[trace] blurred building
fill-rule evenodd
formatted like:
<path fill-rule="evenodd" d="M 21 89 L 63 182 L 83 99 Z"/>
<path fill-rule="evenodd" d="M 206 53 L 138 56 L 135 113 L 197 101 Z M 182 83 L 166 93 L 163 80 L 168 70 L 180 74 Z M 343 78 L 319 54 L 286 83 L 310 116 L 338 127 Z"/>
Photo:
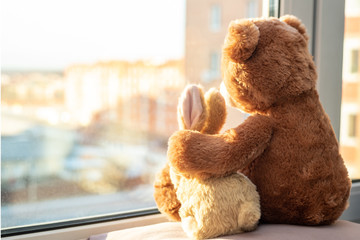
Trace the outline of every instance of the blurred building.
<path fill-rule="evenodd" d="M 74 137 L 72 133 L 65 130 L 52 127 L 51 125 L 58 124 L 60 120 L 64 116 L 64 80 L 61 73 L 51 72 L 35 73 L 37 72 L 2 72 L 1 77 L 1 118 L 2 122 L 1 135 L 1 162 L 2 174 L 1 179 L 8 184 L 13 182 L 13 187 L 17 187 L 26 185 L 30 178 L 40 178 L 45 176 L 58 174 L 63 168 L 63 159 L 67 154 L 72 144 Z"/>
<path fill-rule="evenodd" d="M 342 95 L 341 118 L 340 145 L 342 155 L 348 167 L 349 173 L 352 178 L 360 178 L 360 130 L 359 126 L 360 122 L 360 63 L 359 59 L 360 55 L 360 7 L 353 8 L 350 1 L 346 5 L 344 40 L 343 61 L 343 78 Z"/>
<path fill-rule="evenodd" d="M 236 19 L 252 17 L 260 17 L 262 14 L 262 0 L 246 0 L 242 1 L 236 0 L 187 0 L 186 11 L 186 25 L 185 58 L 185 73 L 187 82 L 196 83 L 200 83 L 207 88 L 214 87 L 218 87 L 221 81 L 221 70 L 220 66 L 222 46 L 227 32 L 230 21 Z"/>
<path fill-rule="evenodd" d="M 152 133 L 153 132 L 167 136 L 177 129 L 176 108 L 177 110 L 177 99 L 185 84 L 183 70 L 183 61 L 170 61 L 161 65 L 157 65 L 141 62 L 132 63 L 120 61 L 98 63 L 93 65 L 75 65 L 68 68 L 65 72 L 66 89 L 65 96 L 65 104 L 72 117 L 78 121 L 78 124 L 85 126 L 96 118 L 105 117 L 107 121 L 116 122 L 120 124 L 125 128 L 129 128 Z"/>
<path fill-rule="evenodd" d="M 253 18 L 262 16 L 262 0 L 207 0 L 187 0 L 186 7 L 186 28 L 185 33 L 186 37 L 185 44 L 185 71 L 186 83 L 194 83 L 203 85 L 206 90 L 212 87 L 218 88 L 222 80 L 221 71 L 221 59 L 223 43 L 228 30 L 229 23 L 233 20 L 244 18 Z M 225 130 L 236 126 L 248 116 L 230 107 L 229 106 L 227 120 L 223 128 Z"/>
<path fill-rule="evenodd" d="M 3 105 L 10 106 L 20 105 L 23 106 L 52 106 L 63 105 L 64 97 L 64 82 L 61 73 L 46 72 L 42 73 L 30 72 L 12 72 L 4 73 L 1 74 L 1 101 Z"/>

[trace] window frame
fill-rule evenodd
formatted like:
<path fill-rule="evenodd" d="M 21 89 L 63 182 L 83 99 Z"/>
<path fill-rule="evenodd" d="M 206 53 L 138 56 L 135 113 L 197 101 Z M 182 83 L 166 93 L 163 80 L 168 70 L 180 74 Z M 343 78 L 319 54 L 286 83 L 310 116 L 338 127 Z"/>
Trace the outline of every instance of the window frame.
<path fill-rule="evenodd" d="M 78 240 L 87 239 L 91 236 L 113 231 L 125 229 L 150 225 L 164 222 L 168 221 L 166 217 L 158 213 L 149 213 L 149 215 L 134 216 L 130 216 L 127 218 L 122 218 L 118 219 L 118 216 L 112 216 L 113 220 L 109 218 L 107 221 L 102 221 L 90 223 L 81 223 L 80 225 L 76 225 L 45 230 L 46 231 L 41 231 L 23 234 L 16 234 L 9 236 L 2 237 L 2 239 L 11 240 L 52 240 L 57 239 Z"/>
<path fill-rule="evenodd" d="M 331 120 L 336 135 L 339 140 L 340 127 L 341 105 L 343 47 L 344 33 L 344 14 L 345 2 L 336 0 L 306 0 L 302 1 L 292 0 L 279 0 L 280 15 L 292 14 L 300 18 L 305 25 L 310 36 L 309 45 L 309 49 L 314 57 L 318 72 L 318 88 L 321 101 Z M 86 239 L 91 235 L 128 228 L 148 225 L 167 221 L 165 217 L 155 208 L 145 210 L 126 213 L 107 215 L 53 223 L 3 229 L 1 234 L 4 239 L 26 239 L 30 240 L 35 239 L 39 240 L 56 239 Z M 360 221 L 360 181 L 353 181 L 350 199 L 351 204 L 340 219 Z M 264 0 L 264 7 L 269 6 L 269 0 Z"/>
<path fill-rule="evenodd" d="M 2 229 L 1 233 L 1 237 L 9 237 L 19 235 L 23 235 L 36 233 L 45 231 L 49 231 L 74 227 L 78 227 L 93 224 L 103 223 L 112 221 L 117 220 L 124 220 L 134 218 L 141 216 L 142 217 L 161 213 L 155 208 L 147 208 L 149 209 L 144 209 L 128 211 L 119 213 L 99 215 L 99 216 L 86 217 L 77 219 L 69 220 L 65 220 L 47 223 L 41 224 L 35 224 L 24 226 L 19 226 Z"/>

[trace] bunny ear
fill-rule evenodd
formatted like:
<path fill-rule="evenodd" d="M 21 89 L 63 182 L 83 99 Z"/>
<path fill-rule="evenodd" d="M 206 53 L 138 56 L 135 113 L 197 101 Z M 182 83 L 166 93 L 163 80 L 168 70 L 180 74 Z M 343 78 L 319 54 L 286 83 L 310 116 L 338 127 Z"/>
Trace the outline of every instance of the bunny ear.
<path fill-rule="evenodd" d="M 301 21 L 301 20 L 296 17 L 292 15 L 285 15 L 280 18 L 280 20 L 284 22 L 290 26 L 296 29 L 299 33 L 303 35 L 306 40 L 307 42 L 309 38 L 307 34 L 306 29 L 304 25 Z"/>
<path fill-rule="evenodd" d="M 214 88 L 213 88 L 206 92 L 205 97 L 205 101 L 208 111 L 208 116 L 207 121 L 204 128 L 200 131 L 203 133 L 210 134 L 215 134 L 219 133 L 225 122 L 227 113 L 226 110 L 226 105 L 225 100 L 218 90 Z"/>
<path fill-rule="evenodd" d="M 196 130 L 199 131 L 203 128 L 207 117 L 207 112 L 206 112 L 204 96 L 202 88 L 196 85 L 188 85 L 185 89 L 179 99 L 178 106 L 178 118 L 179 128 L 182 129 Z"/>
<path fill-rule="evenodd" d="M 259 39 L 260 33 L 258 28 L 252 21 L 247 19 L 237 20 L 231 22 L 229 26 L 228 33 L 225 39 L 223 51 L 223 55 L 230 58 L 233 61 L 239 63 L 244 61 L 251 57 L 257 46 Z"/>

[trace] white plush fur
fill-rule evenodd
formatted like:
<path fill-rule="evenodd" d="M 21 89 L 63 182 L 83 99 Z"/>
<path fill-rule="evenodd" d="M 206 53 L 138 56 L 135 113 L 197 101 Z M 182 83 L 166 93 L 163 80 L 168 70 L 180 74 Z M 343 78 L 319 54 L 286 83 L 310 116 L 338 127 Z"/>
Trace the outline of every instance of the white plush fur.
<path fill-rule="evenodd" d="M 254 185 L 247 177 L 242 174 L 233 174 L 229 176 L 220 178 L 212 178 L 204 180 L 193 178 L 189 179 L 177 175 L 174 171 L 170 170 L 170 176 L 174 184 L 178 198 L 182 205 L 179 211 L 180 216 L 182 220 L 182 226 L 187 235 L 194 239 L 199 239 L 210 238 L 222 235 L 232 234 L 254 230 L 257 226 L 260 215 L 260 211 L 259 196 Z"/>

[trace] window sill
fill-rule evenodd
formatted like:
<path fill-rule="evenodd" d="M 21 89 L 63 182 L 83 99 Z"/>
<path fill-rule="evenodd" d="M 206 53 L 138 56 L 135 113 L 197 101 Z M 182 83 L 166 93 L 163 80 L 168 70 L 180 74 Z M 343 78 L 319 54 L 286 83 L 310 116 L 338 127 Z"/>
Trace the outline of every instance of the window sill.
<path fill-rule="evenodd" d="M 65 239 L 70 240 L 86 240 L 90 236 L 112 231 L 144 226 L 158 223 L 167 222 L 166 217 L 160 214 L 153 214 L 153 215 L 137 217 L 126 219 L 119 220 L 81 226 L 68 228 L 42 232 L 8 237 L 3 238 L 1 239 L 8 240 L 18 240 L 22 239 L 31 240 L 61 240 Z"/>
<path fill-rule="evenodd" d="M 70 240 L 85 240 L 92 235 L 96 235 L 108 232 L 125 229 L 150 225 L 160 223 L 168 222 L 167 218 L 163 215 L 159 214 L 154 214 L 150 215 L 111 221 L 101 223 L 97 223 L 80 226 L 76 227 L 72 227 L 29 234 L 20 235 L 2 238 L 2 239 L 7 240 L 18 240 L 22 239 L 29 240 L 61 240 L 65 239 Z M 360 181 L 355 180 L 357 181 L 353 181 L 351 192 L 350 201 L 350 205 L 348 209 L 344 212 L 340 219 L 349 221 L 358 222 L 360 221 L 360 208 L 358 203 L 360 203 Z"/>

